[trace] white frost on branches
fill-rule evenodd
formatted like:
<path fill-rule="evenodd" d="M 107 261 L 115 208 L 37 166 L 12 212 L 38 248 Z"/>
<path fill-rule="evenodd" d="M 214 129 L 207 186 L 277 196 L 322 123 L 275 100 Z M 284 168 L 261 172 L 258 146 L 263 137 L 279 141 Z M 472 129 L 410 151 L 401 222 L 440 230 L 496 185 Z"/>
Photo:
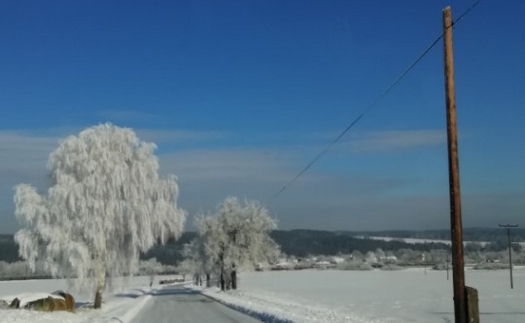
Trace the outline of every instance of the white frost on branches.
<path fill-rule="evenodd" d="M 62 141 L 57 149 L 50 154 L 48 162 L 50 185 L 46 195 L 39 195 L 34 187 L 24 184 L 16 185 L 14 199 L 17 218 L 27 227 L 17 232 L 15 238 L 20 247 L 20 254 L 34 270 L 37 261 L 42 262 L 53 277 L 65 277 L 76 278 L 76 286 L 102 288 L 114 277 L 133 274 L 138 270 L 140 252 L 146 251 L 159 240 L 163 243 L 169 238 L 178 238 L 182 233 L 186 216 L 184 211 L 177 206 L 178 188 L 175 176 L 171 175 L 161 180 L 158 175 L 159 163 L 153 152 L 156 145 L 141 141 L 131 129 L 119 128 L 109 123 L 85 129 L 77 136 L 71 136 Z"/>
<path fill-rule="evenodd" d="M 202 217 L 198 223 L 199 237 L 203 243 L 205 257 L 218 269 L 222 268 L 225 272 L 244 267 L 251 267 L 260 262 L 269 262 L 275 260 L 279 254 L 279 246 L 269 237 L 269 232 L 277 227 L 275 220 L 270 217 L 267 209 L 253 202 L 242 203 L 235 197 L 227 197 L 220 206 L 215 216 Z"/>
<path fill-rule="evenodd" d="M 201 239 L 195 239 L 190 242 L 183 245 L 183 249 L 181 254 L 185 259 L 178 265 L 178 271 L 185 274 L 194 274 L 201 275 L 210 274 L 213 270 L 213 265 L 207 257 L 206 258 L 205 247 Z"/>

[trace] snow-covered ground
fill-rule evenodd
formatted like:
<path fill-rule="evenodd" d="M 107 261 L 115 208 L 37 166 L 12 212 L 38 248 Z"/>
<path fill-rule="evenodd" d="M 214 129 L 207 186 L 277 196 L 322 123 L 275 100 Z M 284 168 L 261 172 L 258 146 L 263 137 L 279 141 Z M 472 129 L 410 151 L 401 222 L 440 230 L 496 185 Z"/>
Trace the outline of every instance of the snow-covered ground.
<path fill-rule="evenodd" d="M 240 290 L 233 292 L 221 293 L 214 289 L 205 291 L 209 295 L 222 301 L 259 312 L 269 312 L 277 317 L 295 322 L 338 322 L 378 323 L 380 322 L 399 323 L 403 322 L 442 323 L 448 319 L 453 320 L 452 280 L 447 281 L 445 271 L 425 271 L 421 269 L 408 269 L 399 271 L 294 271 L 246 273 L 241 275 Z M 516 268 L 514 275 L 514 290 L 509 289 L 509 271 L 466 271 L 467 285 L 477 288 L 480 300 L 481 321 L 489 323 L 525 322 L 525 312 L 522 307 L 525 302 L 525 268 Z"/>
<path fill-rule="evenodd" d="M 446 272 L 429 270 L 425 273 L 420 267 L 396 271 L 318 271 L 314 270 L 244 273 L 240 275 L 239 290 L 223 293 L 214 288 L 202 290 L 205 294 L 237 309 L 272 322 L 324 323 L 399 323 L 403 322 L 442 323 L 453 319 L 452 280 L 447 281 Z M 150 289 L 148 277 L 138 277 L 131 282 L 133 286 L 122 292 L 106 295 L 102 310 L 78 310 L 75 314 L 63 312 L 41 313 L 23 310 L 0 310 L 0 322 L 51 322 L 74 323 L 109 322 L 115 321 L 130 322 L 137 313 L 145 307 L 158 286 Z M 486 271 L 466 270 L 466 284 L 478 289 L 480 301 L 481 321 L 487 323 L 525 322 L 523 307 L 525 303 L 525 267 L 516 267 L 514 273 L 514 290 L 509 289 L 509 271 Z M 65 281 L 57 280 L 22 281 L 0 282 L 0 298 L 10 299 L 14 294 L 42 292 L 50 292 L 67 287 Z M 78 303 L 92 301 L 84 296 L 74 294 Z"/>
<path fill-rule="evenodd" d="M 399 238 L 380 236 L 366 236 L 368 237 L 360 236 L 355 236 L 355 238 L 365 239 L 365 238 L 373 240 L 390 241 L 399 240 L 397 241 L 402 241 L 409 244 L 415 244 L 436 243 L 441 243 L 449 245 L 452 244 L 450 240 L 427 239 L 409 238 Z M 482 246 L 484 246 L 489 242 L 483 241 L 471 241 L 473 242 L 478 243 Z M 470 242 L 470 241 L 464 241 L 464 244 L 466 244 Z"/>
<path fill-rule="evenodd" d="M 0 309 L 0 323 L 14 322 L 23 323 L 43 322 L 74 323 L 123 322 L 129 322 L 146 304 L 151 297 L 150 293 L 160 286 L 149 288 L 149 277 L 135 277 L 130 282 L 130 288 L 123 288 L 118 291 L 111 293 L 106 293 L 103 298 L 103 305 L 101 310 L 82 309 L 83 305 L 92 302 L 90 295 L 72 292 L 77 304 L 77 313 L 61 312 L 45 313 L 26 310 L 4 310 Z M 51 293 L 57 290 L 67 290 L 67 281 L 58 279 L 60 280 L 37 280 L 15 281 L 0 281 L 0 299 L 10 302 L 14 297 L 30 299 L 43 293 Z"/>

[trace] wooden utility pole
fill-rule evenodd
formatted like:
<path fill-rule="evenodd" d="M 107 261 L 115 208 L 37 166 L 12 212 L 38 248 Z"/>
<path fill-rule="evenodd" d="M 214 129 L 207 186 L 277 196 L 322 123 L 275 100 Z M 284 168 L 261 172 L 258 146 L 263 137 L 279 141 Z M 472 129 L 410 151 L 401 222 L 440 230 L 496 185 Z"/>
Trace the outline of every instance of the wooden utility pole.
<path fill-rule="evenodd" d="M 452 35 L 453 28 L 451 8 L 447 7 L 443 12 L 444 54 L 447 122 L 448 152 L 449 176 L 450 209 L 451 229 L 453 283 L 455 323 L 467 323 L 467 300 L 465 290 L 462 225 L 460 191 L 459 166 L 457 136 L 456 106 L 455 97 L 454 74 Z"/>
<path fill-rule="evenodd" d="M 510 285 L 512 290 L 513 288 L 513 276 L 512 259 L 511 244 L 511 240 L 510 229 L 513 228 L 517 228 L 518 226 L 518 224 L 510 225 L 512 224 L 507 224 L 505 225 L 499 224 L 499 227 L 506 228 L 507 232 L 508 240 L 509 263 L 510 275 Z"/>

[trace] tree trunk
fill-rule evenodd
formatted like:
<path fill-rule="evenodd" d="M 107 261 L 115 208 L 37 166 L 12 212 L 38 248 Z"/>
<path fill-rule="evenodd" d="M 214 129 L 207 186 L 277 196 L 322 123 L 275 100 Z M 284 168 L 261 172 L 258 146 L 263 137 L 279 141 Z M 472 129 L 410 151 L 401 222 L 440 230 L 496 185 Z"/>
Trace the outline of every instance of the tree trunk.
<path fill-rule="evenodd" d="M 94 305 L 94 309 L 98 309 L 101 308 L 102 300 L 102 291 L 97 289 L 95 296 Z"/>
<path fill-rule="evenodd" d="M 105 267 L 102 261 L 100 261 L 97 276 L 96 292 L 95 293 L 94 308 L 97 309 L 101 308 L 102 300 L 102 294 L 105 287 L 106 280 L 106 276 Z"/>
<path fill-rule="evenodd" d="M 211 287 L 210 276 L 210 275 L 208 272 L 206 275 L 206 286 L 207 288 Z"/>
<path fill-rule="evenodd" d="M 224 291 L 225 289 L 225 284 L 224 273 L 224 269 L 225 268 L 221 267 L 220 276 L 220 283 L 221 291 Z"/>
<path fill-rule="evenodd" d="M 231 273 L 231 286 L 233 290 L 236 290 L 237 288 L 237 280 L 236 271 L 234 268 Z"/>

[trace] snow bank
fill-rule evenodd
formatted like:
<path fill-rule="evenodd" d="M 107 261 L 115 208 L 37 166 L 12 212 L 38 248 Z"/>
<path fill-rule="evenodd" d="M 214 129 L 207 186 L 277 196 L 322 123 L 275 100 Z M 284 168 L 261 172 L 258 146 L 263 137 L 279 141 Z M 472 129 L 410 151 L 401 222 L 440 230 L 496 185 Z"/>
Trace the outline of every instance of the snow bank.
<path fill-rule="evenodd" d="M 317 323 L 321 322 L 328 323 L 374 323 L 382 321 L 373 320 L 351 313 L 345 313 L 339 312 L 335 309 L 315 304 L 296 302 L 274 293 L 264 292 L 259 292 L 255 293 L 251 292 L 235 291 L 222 292 L 216 288 L 203 290 L 196 287 L 191 288 L 200 290 L 203 294 L 227 306 L 251 316 L 267 323 L 291 323 L 295 322 L 308 323 Z"/>

